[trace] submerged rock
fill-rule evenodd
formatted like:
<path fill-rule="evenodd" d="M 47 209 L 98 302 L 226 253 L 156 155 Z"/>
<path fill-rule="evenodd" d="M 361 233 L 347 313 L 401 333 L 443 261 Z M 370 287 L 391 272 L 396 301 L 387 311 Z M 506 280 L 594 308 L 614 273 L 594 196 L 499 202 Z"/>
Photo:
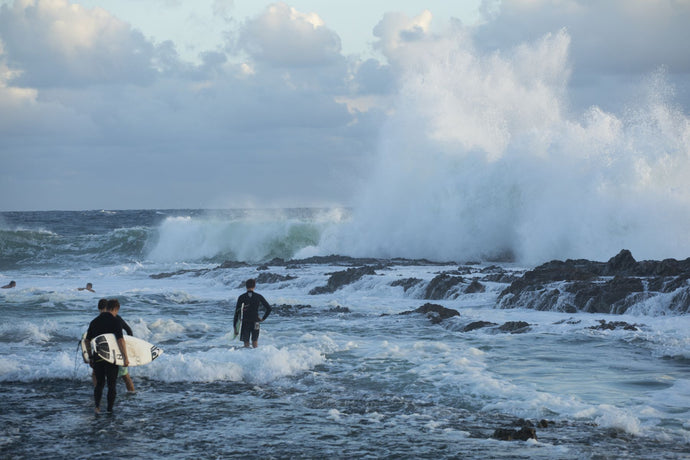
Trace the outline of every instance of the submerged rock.
<path fill-rule="evenodd" d="M 591 326 L 587 329 L 598 330 L 614 330 L 619 329 L 636 331 L 640 330 L 638 324 L 630 324 L 626 322 L 622 321 L 616 321 L 608 322 L 604 320 L 599 320 L 600 324 L 596 326 Z"/>
<path fill-rule="evenodd" d="M 451 298 L 455 287 L 464 281 L 461 276 L 455 276 L 447 273 L 443 273 L 433 278 L 429 283 L 426 288 L 424 299 L 433 300 L 438 300 Z M 457 293 L 455 293 L 453 297 L 457 297 Z"/>
<path fill-rule="evenodd" d="M 394 281 L 389 285 L 393 287 L 402 286 L 405 292 L 414 287 L 418 286 L 424 280 L 417 278 L 405 278 Z"/>
<path fill-rule="evenodd" d="M 257 284 L 270 284 L 292 280 L 297 279 L 297 276 L 287 275 L 283 275 L 271 273 L 260 273 L 256 279 Z"/>
<path fill-rule="evenodd" d="M 495 323 L 484 321 L 476 321 L 469 324 L 462 329 L 462 332 L 468 332 L 479 329 L 487 327 L 497 326 L 497 324 Z"/>
<path fill-rule="evenodd" d="M 327 293 L 332 293 L 346 285 L 353 283 L 366 275 L 376 275 L 376 269 L 371 266 L 363 266 L 365 267 L 353 268 L 349 268 L 343 271 L 335 272 L 331 274 L 326 286 L 322 286 L 314 288 L 308 293 L 311 295 L 315 295 Z"/>
<path fill-rule="evenodd" d="M 466 294 L 481 293 L 485 292 L 486 289 L 484 285 L 482 285 L 479 281 L 475 279 L 470 284 L 470 285 L 465 288 L 464 293 Z"/>
<path fill-rule="evenodd" d="M 506 441 L 513 441 L 515 440 L 526 441 L 530 439 L 537 439 L 536 431 L 535 428 L 524 426 L 518 430 L 510 429 L 496 429 L 492 437 L 495 439 Z"/>
<path fill-rule="evenodd" d="M 446 319 L 456 316 L 460 316 L 459 312 L 453 309 L 449 309 L 437 304 L 427 303 L 417 309 L 400 313 L 402 315 L 415 314 L 413 313 L 423 314 L 431 320 L 432 324 L 437 324 Z"/>

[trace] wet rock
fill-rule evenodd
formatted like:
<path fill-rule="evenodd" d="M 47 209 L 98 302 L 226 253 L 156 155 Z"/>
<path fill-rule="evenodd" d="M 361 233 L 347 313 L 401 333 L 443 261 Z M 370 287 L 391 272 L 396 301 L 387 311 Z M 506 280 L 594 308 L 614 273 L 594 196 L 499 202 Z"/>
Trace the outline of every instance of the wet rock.
<path fill-rule="evenodd" d="M 405 278 L 394 281 L 389 285 L 393 287 L 402 286 L 405 292 L 409 291 L 408 290 L 417 286 L 424 281 L 418 278 Z"/>
<path fill-rule="evenodd" d="M 223 269 L 227 269 L 240 268 L 249 266 L 246 262 L 236 261 L 225 261 L 216 268 Z"/>
<path fill-rule="evenodd" d="M 257 284 L 271 284 L 293 280 L 298 278 L 296 276 L 288 275 L 283 275 L 272 273 L 262 273 L 257 276 L 256 280 Z"/>
<path fill-rule="evenodd" d="M 200 276 L 210 271 L 209 269 L 183 269 L 173 272 L 167 272 L 156 274 L 149 275 L 150 278 L 155 279 L 163 279 L 186 274 L 192 274 L 195 276 Z"/>
<path fill-rule="evenodd" d="M 506 429 L 500 428 L 495 430 L 492 437 L 499 440 L 506 441 L 514 441 L 518 440 L 522 441 L 526 441 L 530 439 L 537 439 L 536 431 L 535 428 L 524 426 L 518 430 L 510 429 Z"/>
<path fill-rule="evenodd" d="M 265 271 L 269 270 L 269 266 L 266 264 L 264 264 L 257 267 L 257 271 Z"/>
<path fill-rule="evenodd" d="M 501 308 L 531 308 L 541 310 L 619 314 L 625 313 L 629 308 L 654 297 L 664 294 L 675 293 L 675 295 L 663 297 L 664 309 L 679 313 L 687 313 L 690 309 L 690 258 L 683 261 L 668 259 L 660 261 L 636 261 L 628 250 L 623 250 L 605 263 L 581 259 L 577 260 L 553 261 L 541 265 L 526 273 L 501 292 L 498 303 Z"/>
<path fill-rule="evenodd" d="M 274 305 L 271 311 L 279 316 L 293 316 L 304 311 L 312 308 L 311 305 L 296 305 L 283 304 L 279 305 Z"/>
<path fill-rule="evenodd" d="M 353 283 L 357 281 L 366 275 L 376 275 L 376 269 L 371 266 L 363 266 L 365 267 L 353 268 L 346 269 L 348 270 L 336 272 L 331 274 L 326 286 L 316 287 L 309 292 L 310 295 L 315 295 L 327 293 L 332 293 L 346 285 Z"/>
<path fill-rule="evenodd" d="M 426 288 L 424 296 L 424 299 L 433 300 L 438 300 L 457 297 L 457 293 L 452 294 L 452 290 L 459 284 L 463 282 L 463 277 L 451 275 L 447 273 L 443 273 L 433 278 L 429 283 Z"/>
<path fill-rule="evenodd" d="M 464 293 L 469 294 L 478 293 L 482 293 L 486 291 L 485 286 L 481 284 L 478 280 L 474 279 L 466 289 L 465 287 Z"/>
<path fill-rule="evenodd" d="M 462 329 L 462 332 L 468 332 L 487 327 L 497 326 L 497 324 L 495 323 L 484 321 L 476 321 L 469 324 Z"/>
<path fill-rule="evenodd" d="M 500 326 L 498 329 L 503 332 L 508 332 L 512 334 L 523 333 L 528 332 L 530 324 L 523 321 L 510 321 L 512 322 L 507 322 Z"/>
<path fill-rule="evenodd" d="M 456 316 L 460 316 L 459 312 L 453 309 L 449 309 L 437 304 L 427 303 L 417 309 L 400 313 L 402 315 L 415 314 L 413 313 L 423 314 L 429 318 L 433 324 L 437 324 L 446 319 Z"/>
<path fill-rule="evenodd" d="M 330 309 L 329 307 L 328 312 L 335 313 L 351 313 L 351 311 L 348 307 L 336 306 L 331 308 Z"/>
<path fill-rule="evenodd" d="M 590 327 L 587 329 L 598 330 L 614 330 L 619 329 L 635 331 L 640 331 L 638 324 L 630 324 L 626 322 L 622 321 L 616 321 L 608 322 L 604 320 L 599 320 L 599 325 Z"/>

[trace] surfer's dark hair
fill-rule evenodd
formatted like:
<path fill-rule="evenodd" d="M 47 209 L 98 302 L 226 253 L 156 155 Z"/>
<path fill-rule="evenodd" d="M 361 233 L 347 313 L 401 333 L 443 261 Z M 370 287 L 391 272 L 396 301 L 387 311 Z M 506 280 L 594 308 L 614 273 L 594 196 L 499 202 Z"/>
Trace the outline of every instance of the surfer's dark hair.
<path fill-rule="evenodd" d="M 255 288 L 256 284 L 256 283 L 255 279 L 248 279 L 246 282 L 246 288 L 248 289 Z"/>
<path fill-rule="evenodd" d="M 107 308 L 108 300 L 104 298 L 102 299 L 100 299 L 98 303 L 98 310 L 106 310 Z"/>
<path fill-rule="evenodd" d="M 118 299 L 110 299 L 109 301 L 108 299 L 106 310 L 108 311 L 112 311 L 120 308 L 120 305 Z"/>

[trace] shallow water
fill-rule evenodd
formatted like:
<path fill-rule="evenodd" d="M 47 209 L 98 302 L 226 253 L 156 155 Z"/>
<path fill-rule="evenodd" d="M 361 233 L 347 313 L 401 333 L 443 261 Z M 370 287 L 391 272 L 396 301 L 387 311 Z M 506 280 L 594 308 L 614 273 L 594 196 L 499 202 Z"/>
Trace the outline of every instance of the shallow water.
<path fill-rule="evenodd" d="M 2 279 L 17 279 L 18 288 L 0 291 L 0 456 L 4 458 L 85 458 L 97 454 L 116 458 L 157 457 L 382 458 L 687 458 L 690 451 L 690 326 L 688 316 L 572 314 L 494 309 L 495 299 L 505 284 L 484 282 L 488 291 L 434 302 L 459 311 L 461 315 L 435 325 L 421 315 L 397 315 L 426 303 L 418 290 L 389 286 L 395 280 L 414 276 L 427 282 L 440 272 L 457 269 L 456 265 L 389 265 L 331 294 L 309 295 L 311 288 L 325 285 L 329 274 L 347 267 L 323 264 L 271 265 L 257 272 L 258 264 L 213 270 L 219 264 L 214 260 L 153 260 L 149 255 L 165 226 L 128 215 L 147 237 L 133 246 L 142 248 L 140 254 L 127 249 L 96 264 L 92 254 L 64 257 L 63 248 L 42 247 L 42 253 L 52 264 L 32 262 L 25 247 L 15 247 L 15 260 L 2 269 Z M 138 336 L 162 347 L 166 353 L 150 365 L 130 369 L 138 392 L 130 396 L 121 382 L 114 415 L 94 415 L 89 369 L 77 354 L 77 340 L 92 318 L 100 296 L 120 298 L 123 315 Z M 263 272 L 295 276 L 292 280 L 257 286 L 275 310 L 263 325 L 258 350 L 244 350 L 229 334 L 230 317 L 243 280 Z M 519 419 L 548 421 L 547 428 L 536 427 L 537 440 L 508 442 L 491 439 L 496 428 L 517 428 Z M 531 327 L 517 335 L 490 328 L 461 332 L 472 321 L 526 321 Z M 639 324 L 638 330 L 592 331 L 601 319 Z M 70 234 L 65 223 L 60 239 L 78 247 L 85 231 L 73 222 Z M 88 281 L 94 283 L 96 294 L 75 290 Z M 48 221 L 38 224 L 34 215 L 32 225 L 57 234 Z M 178 275 L 153 280 L 150 275 L 188 270 Z M 503 269 L 520 273 L 526 268 L 502 263 Z M 111 238 L 109 229 L 89 240 Z M 479 264 L 471 278 L 489 264 Z"/>

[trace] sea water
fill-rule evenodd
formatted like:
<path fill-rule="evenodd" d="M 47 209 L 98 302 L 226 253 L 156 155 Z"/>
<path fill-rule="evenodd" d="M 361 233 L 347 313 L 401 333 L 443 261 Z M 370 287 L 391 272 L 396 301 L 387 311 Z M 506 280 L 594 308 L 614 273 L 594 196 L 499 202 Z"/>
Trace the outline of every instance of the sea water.
<path fill-rule="evenodd" d="M 440 260 L 390 260 L 371 250 L 375 272 L 328 294 L 310 295 L 311 289 L 325 285 L 331 273 L 350 268 L 342 259 L 308 258 L 330 252 L 334 235 L 354 224 L 352 211 L 291 209 L 264 211 L 234 210 L 225 211 L 179 210 L 3 213 L 0 218 L 0 284 L 15 280 L 17 288 L 0 290 L 0 457 L 5 458 L 226 458 L 689 458 L 690 449 L 690 318 L 647 303 L 622 316 L 496 308 L 496 299 L 507 283 L 484 281 L 485 293 L 455 293 L 435 302 L 461 313 L 436 325 L 421 314 L 399 315 L 425 304 L 424 286 L 439 273 L 464 267 L 467 282 L 498 268 L 517 277 L 532 266 L 519 261 L 457 260 L 452 252 Z M 96 314 L 99 298 L 119 298 L 122 315 L 137 336 L 159 346 L 166 352 L 151 364 L 130 369 L 137 392 L 129 395 L 120 381 L 114 414 L 95 415 L 90 371 L 77 350 L 78 340 Z M 259 284 L 256 289 L 275 307 L 262 326 L 258 349 L 244 349 L 231 332 L 232 314 L 245 280 L 268 273 L 282 276 L 283 281 Z M 547 427 L 537 427 L 537 440 L 506 442 L 491 437 L 497 428 L 519 429 L 521 418 L 536 424 L 546 419 Z M 509 333 L 490 328 L 462 332 L 473 321 L 530 323 L 525 333 Z M 600 320 L 637 324 L 637 330 L 596 330 Z M 420 280 L 408 290 L 391 283 L 408 277 Z M 77 289 L 93 282 L 95 293 Z"/>

